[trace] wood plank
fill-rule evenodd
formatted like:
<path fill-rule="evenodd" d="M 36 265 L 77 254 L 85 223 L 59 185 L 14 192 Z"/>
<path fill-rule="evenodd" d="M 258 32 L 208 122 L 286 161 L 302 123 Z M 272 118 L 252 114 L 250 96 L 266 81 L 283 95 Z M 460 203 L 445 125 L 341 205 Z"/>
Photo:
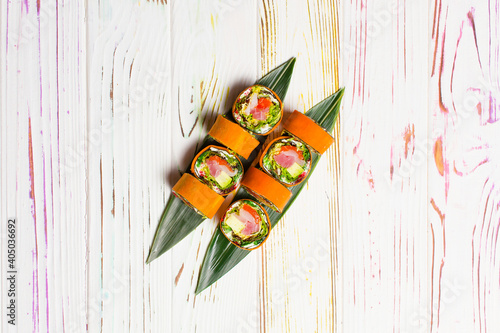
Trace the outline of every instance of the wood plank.
<path fill-rule="evenodd" d="M 428 6 L 421 2 L 405 1 L 383 2 L 349 1 L 344 6 L 342 82 L 347 86 L 344 98 L 342 184 L 343 208 L 342 234 L 343 286 L 343 332 L 356 332 L 376 330 L 382 332 L 404 332 L 427 331 L 429 324 L 425 316 L 428 310 L 427 233 L 427 186 L 426 175 L 427 155 L 424 149 L 427 141 L 427 87 L 428 31 L 427 20 Z"/>
<path fill-rule="evenodd" d="M 55 3 L 47 1 L 6 1 L 1 3 L 1 81 L 1 183 L 2 221 L 15 217 L 17 222 L 17 326 L 11 326 L 2 318 L 1 330 L 7 332 L 14 328 L 19 332 L 73 329 L 85 330 L 86 286 L 86 273 L 85 269 L 86 249 L 85 219 L 86 213 L 86 121 L 85 8 L 83 3 Z M 6 306 L 7 296 L 5 292 L 6 249 L 2 240 L 1 258 L 2 274 L 2 304 Z"/>
<path fill-rule="evenodd" d="M 262 332 L 329 332 L 340 330 L 340 308 L 341 278 L 339 270 L 340 258 L 335 253 L 340 240 L 339 228 L 340 218 L 339 194 L 337 190 L 340 183 L 340 139 L 323 157 L 307 187 L 300 196 L 299 200 L 273 230 L 268 241 L 263 247 L 262 256 L 259 260 L 260 272 L 260 318 L 248 317 L 247 324 L 257 328 Z M 299 1 L 285 2 L 264 0 L 260 2 L 261 70 L 265 72 L 292 56 L 297 56 L 294 74 L 287 97 L 284 101 L 286 115 L 296 109 L 304 112 L 338 89 L 338 68 L 339 42 L 337 33 L 339 5 L 331 1 Z M 334 136 L 338 138 L 340 133 L 337 125 Z"/>
<path fill-rule="evenodd" d="M 171 152 L 176 156 L 171 165 L 173 170 L 184 169 L 192 160 L 195 146 L 205 135 L 215 120 L 216 116 L 230 109 L 238 93 L 258 79 L 257 26 L 255 1 L 229 0 L 210 2 L 180 1 L 172 1 L 172 32 L 173 84 L 172 89 L 174 130 L 171 135 L 172 141 Z M 173 287 L 172 306 L 173 318 L 177 318 L 172 324 L 172 332 L 224 332 L 237 330 L 246 314 L 256 313 L 258 304 L 258 291 L 257 257 L 248 258 L 218 282 L 196 297 L 194 293 L 204 254 L 222 212 L 221 210 L 214 219 L 206 221 L 198 228 L 170 251 L 172 274 L 175 279 Z M 180 175 L 177 171 L 172 180 L 176 181 Z M 196 122 L 193 132 L 190 130 Z"/>
<path fill-rule="evenodd" d="M 120 331 L 124 332 L 151 331 L 155 332 L 168 327 L 171 321 L 170 303 L 164 301 L 171 299 L 171 280 L 167 261 L 160 261 L 154 266 L 145 266 L 145 257 L 149 251 L 150 238 L 154 231 L 170 189 L 166 182 L 169 160 L 169 130 L 172 126 L 170 113 L 166 112 L 171 106 L 170 95 L 170 7 L 162 3 L 119 1 L 99 2 L 88 2 L 89 22 L 89 108 L 89 136 L 95 140 L 89 145 L 89 243 L 88 281 L 89 285 L 88 331 Z"/>
<path fill-rule="evenodd" d="M 500 196 L 498 189 L 498 115 L 500 95 L 500 0 L 472 4 L 462 1 L 413 2 L 408 0 L 382 1 L 264 1 L 222 0 L 211 2 L 187 1 L 90 1 L 86 2 L 14 0 L 0 4 L 0 218 L 18 220 L 18 332 L 100 332 L 226 332 L 332 332 L 388 331 L 407 332 L 488 332 L 500 327 L 496 312 L 500 305 L 498 240 Z M 298 56 L 294 76 L 285 103 L 285 112 L 305 111 L 341 86 L 346 86 L 340 122 L 335 129 L 336 145 L 325 155 L 299 201 L 274 230 L 266 245 L 197 297 L 193 296 L 202 258 L 218 219 L 207 221 L 163 257 L 146 266 L 144 261 L 170 190 L 217 115 L 226 111 L 240 90 L 291 56 Z M 1 306 L 7 303 L 5 228 L 1 232 Z M 0 331 L 13 331 L 3 318 Z"/>
<path fill-rule="evenodd" d="M 218 113 L 226 111 L 239 91 L 256 79 L 255 53 L 251 41 L 256 39 L 254 16 L 255 6 L 245 5 L 240 8 L 235 3 L 199 4 L 192 2 L 179 1 L 167 4 L 93 3 L 89 6 L 94 27 L 101 26 L 99 30 L 92 32 L 91 64 L 89 69 L 91 104 L 90 126 L 101 130 L 99 142 L 90 155 L 90 192 L 94 194 L 90 202 L 91 226 L 92 230 L 90 248 L 93 253 L 89 269 L 90 296 L 94 294 L 102 311 L 89 320 L 92 330 L 157 331 L 170 327 L 171 331 L 193 330 L 196 326 L 207 327 L 223 325 L 221 331 L 227 330 L 229 323 L 215 320 L 218 313 L 235 314 L 239 310 L 230 302 L 214 303 L 215 299 L 230 299 L 231 289 L 226 286 L 222 292 L 225 296 L 206 296 L 202 299 L 195 299 L 194 292 L 199 266 L 203 258 L 203 249 L 209 242 L 215 223 L 208 222 L 152 265 L 144 266 L 144 258 L 171 187 L 192 157 L 196 144 L 205 134 Z M 243 35 L 251 42 L 236 49 L 232 47 L 240 42 Z M 124 289 L 113 293 L 112 285 L 122 281 Z M 108 118 L 112 126 L 107 133 L 103 129 Z M 241 24 L 248 30 L 235 30 L 229 28 Z M 240 287 L 235 279 L 233 293 Z M 137 221 L 149 221 L 145 227 Z M 257 288 L 250 288 L 246 291 L 251 294 Z M 110 291 L 105 295 L 99 290 Z M 147 86 L 158 81 L 152 88 Z"/>
<path fill-rule="evenodd" d="M 500 320 L 495 312 L 500 306 L 500 286 L 497 281 L 500 267 L 498 241 L 500 194 L 498 190 L 498 144 L 500 96 L 499 81 L 499 1 L 489 1 L 471 4 L 464 2 L 437 1 L 432 4 L 433 10 L 432 51 L 430 83 L 430 103 L 431 125 L 430 146 L 434 155 L 428 165 L 429 178 L 428 213 L 431 229 L 431 309 L 429 318 L 432 332 L 451 331 L 485 332 L 498 330 Z"/>

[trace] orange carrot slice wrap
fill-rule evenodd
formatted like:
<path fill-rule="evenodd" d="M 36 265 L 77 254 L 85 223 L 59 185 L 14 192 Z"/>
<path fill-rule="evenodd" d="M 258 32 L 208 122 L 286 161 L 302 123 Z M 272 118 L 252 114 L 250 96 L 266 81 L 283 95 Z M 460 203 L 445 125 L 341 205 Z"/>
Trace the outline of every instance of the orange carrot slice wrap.
<path fill-rule="evenodd" d="M 250 194 L 257 198 L 260 202 L 281 213 L 292 195 L 289 189 L 284 186 L 272 177 L 264 172 L 252 166 L 246 173 L 240 185 L 246 189 Z"/>
<path fill-rule="evenodd" d="M 216 121 L 210 130 L 208 134 L 217 141 L 226 146 L 238 154 L 247 159 L 255 148 L 259 145 L 259 141 L 256 139 L 249 133 L 241 127 L 220 115 L 216 118 Z"/>
<path fill-rule="evenodd" d="M 224 201 L 224 197 L 218 194 L 193 176 L 192 174 L 185 173 L 175 185 L 172 190 L 174 194 L 190 207 L 195 209 L 199 214 L 212 219 Z"/>
<path fill-rule="evenodd" d="M 287 118 L 282 128 L 305 143 L 320 154 L 323 154 L 330 146 L 334 141 L 333 137 L 325 130 L 315 122 L 304 114 L 296 110 Z"/>

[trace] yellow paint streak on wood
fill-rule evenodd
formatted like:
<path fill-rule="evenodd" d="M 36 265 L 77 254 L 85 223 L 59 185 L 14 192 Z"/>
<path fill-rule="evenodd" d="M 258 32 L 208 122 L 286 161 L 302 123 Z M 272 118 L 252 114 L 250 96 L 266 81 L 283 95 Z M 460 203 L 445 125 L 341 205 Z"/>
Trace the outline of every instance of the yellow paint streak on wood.
<path fill-rule="evenodd" d="M 262 263 L 262 278 L 265 282 L 262 297 L 266 297 L 261 303 L 261 331 L 340 331 L 339 307 L 341 290 L 339 264 L 337 250 L 340 237 L 340 210 L 338 189 L 340 182 L 340 140 L 337 140 L 330 150 L 323 157 L 315 172 L 315 179 L 309 181 L 299 200 L 309 201 L 308 197 L 314 193 L 323 198 L 320 206 L 292 208 L 273 230 L 264 250 L 262 260 L 280 263 L 278 268 Z M 339 44 L 337 31 L 338 23 L 336 3 L 329 1 L 311 1 L 290 5 L 282 2 L 263 0 L 260 4 L 261 70 L 263 74 L 292 56 L 297 56 L 297 61 L 292 82 L 288 91 L 290 110 L 299 109 L 302 113 L 338 89 L 339 75 L 338 66 Z M 337 138 L 340 134 L 340 124 L 337 122 L 333 133 Z M 283 295 L 282 303 L 278 295 L 281 291 Z M 328 183 L 319 181 L 328 178 Z M 300 311 L 297 302 L 302 304 Z M 317 214 L 314 218 L 312 211 Z"/>

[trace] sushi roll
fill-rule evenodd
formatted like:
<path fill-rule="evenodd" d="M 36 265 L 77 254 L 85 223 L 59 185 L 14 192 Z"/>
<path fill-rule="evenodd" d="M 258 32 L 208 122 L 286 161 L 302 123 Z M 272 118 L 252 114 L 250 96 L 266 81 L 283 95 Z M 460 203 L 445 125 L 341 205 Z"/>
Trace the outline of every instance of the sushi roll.
<path fill-rule="evenodd" d="M 270 142 L 263 152 L 260 161 L 260 165 L 262 169 L 286 186 L 295 186 L 304 180 L 307 176 L 310 170 L 311 164 L 311 152 L 305 144 L 295 138 L 289 137 L 278 137 L 278 138 Z"/>
<path fill-rule="evenodd" d="M 220 224 L 220 228 L 225 237 L 233 244 L 241 249 L 250 250 L 256 249 L 263 244 L 269 235 L 271 226 L 268 214 L 259 204 L 251 200 L 245 199 L 236 201 L 230 205 L 221 219 Z"/>
<path fill-rule="evenodd" d="M 283 125 L 284 131 L 299 139 L 308 145 L 314 151 L 322 155 L 333 143 L 334 139 L 325 129 L 320 126 L 313 120 L 304 114 L 296 110 L 286 119 Z"/>
<path fill-rule="evenodd" d="M 235 154 L 224 148 L 211 145 L 199 152 L 191 164 L 191 173 L 217 193 L 224 196 L 228 194 L 238 187 L 243 176 L 243 166 L 240 160 Z"/>
<path fill-rule="evenodd" d="M 206 218 L 212 218 L 216 213 L 224 201 L 224 197 L 218 194 L 206 185 L 189 173 L 184 173 L 182 176 L 172 189 L 173 194 L 198 213 Z"/>
<path fill-rule="evenodd" d="M 247 160 L 254 150 L 261 143 L 250 133 L 237 124 L 227 119 L 223 116 L 219 115 L 209 132 L 208 135 L 218 142 L 224 145 Z"/>
<path fill-rule="evenodd" d="M 255 167 L 251 167 L 246 171 L 243 179 L 241 185 L 247 192 L 253 196 L 260 202 L 274 210 L 281 213 L 285 207 L 292 195 L 291 191 L 277 180 L 273 177 L 261 170 Z"/>
<path fill-rule="evenodd" d="M 278 125 L 282 118 L 282 111 L 283 107 L 280 99 L 273 91 L 266 87 L 259 85 L 254 85 L 244 90 L 237 98 L 233 106 L 232 113 L 234 118 L 238 124 L 249 131 L 260 135 L 264 135 L 268 134 Z"/>

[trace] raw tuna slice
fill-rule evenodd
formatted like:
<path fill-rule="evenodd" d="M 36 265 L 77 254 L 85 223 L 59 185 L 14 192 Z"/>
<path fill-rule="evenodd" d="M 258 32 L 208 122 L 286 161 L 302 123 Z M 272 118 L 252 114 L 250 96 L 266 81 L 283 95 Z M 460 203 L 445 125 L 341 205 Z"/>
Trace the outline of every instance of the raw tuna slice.
<path fill-rule="evenodd" d="M 208 158 L 205 162 L 209 168 L 209 173 L 210 171 L 211 176 L 215 178 L 219 176 L 221 172 L 225 172 L 228 176 L 233 177 L 236 173 L 236 171 L 231 168 L 227 161 L 216 155 L 213 155 Z"/>
<path fill-rule="evenodd" d="M 245 224 L 245 228 L 240 232 L 244 235 L 249 236 L 259 231 L 260 229 L 260 218 L 257 212 L 252 208 L 246 204 L 241 207 L 238 215 L 236 216 L 239 220 Z"/>
<path fill-rule="evenodd" d="M 303 159 L 302 152 L 298 151 L 296 147 L 292 146 L 283 146 L 280 151 L 280 153 L 274 156 L 274 158 L 279 165 L 285 168 L 287 168 L 291 166 L 295 163 L 299 164 L 298 165 L 302 166 L 306 163 Z"/>
<path fill-rule="evenodd" d="M 259 101 L 258 102 L 257 106 L 250 111 L 250 115 L 251 113 L 255 119 L 260 120 L 265 120 L 267 117 L 269 113 L 269 109 L 272 104 L 272 103 L 269 99 L 265 98 L 261 98 L 257 100 Z"/>
<path fill-rule="evenodd" d="M 212 145 L 210 145 L 205 148 L 196 156 L 191 165 L 191 173 L 215 192 L 224 196 L 227 195 L 237 188 L 243 176 L 243 167 L 238 157 L 232 152 L 225 148 Z"/>
<path fill-rule="evenodd" d="M 268 144 L 260 158 L 259 163 L 263 171 L 264 171 L 286 186 L 295 186 L 304 180 L 309 172 L 311 164 L 311 155 L 310 151 L 304 143 L 299 140 L 292 137 L 284 136 L 275 139 Z"/>
<path fill-rule="evenodd" d="M 233 105 L 232 114 L 235 121 L 243 128 L 253 133 L 260 135 L 268 135 L 279 123 L 283 117 L 282 103 L 277 94 L 265 86 L 255 85 L 244 90 L 238 97 Z"/>
<path fill-rule="evenodd" d="M 271 225 L 269 221 L 269 217 L 265 209 L 255 201 L 247 199 L 242 199 L 234 202 L 229 206 L 220 221 L 220 228 L 225 237 L 234 245 L 245 250 L 253 250 L 259 247 L 267 238 L 271 229 Z"/>

